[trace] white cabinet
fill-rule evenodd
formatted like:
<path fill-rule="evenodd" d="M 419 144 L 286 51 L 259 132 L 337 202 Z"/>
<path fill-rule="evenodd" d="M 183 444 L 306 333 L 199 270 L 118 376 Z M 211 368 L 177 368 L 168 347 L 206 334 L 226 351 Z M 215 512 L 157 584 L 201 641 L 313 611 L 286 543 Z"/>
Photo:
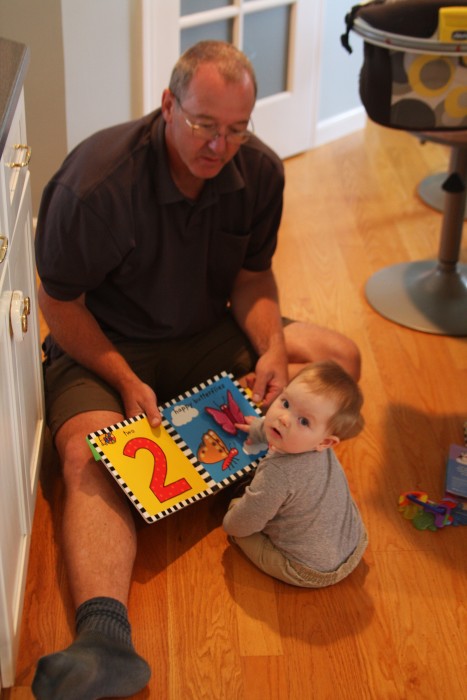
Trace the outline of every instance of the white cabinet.
<path fill-rule="evenodd" d="M 0 660 L 1 682 L 4 687 L 13 685 L 27 570 L 28 556 L 44 431 L 44 405 L 34 257 L 31 200 L 28 163 L 30 152 L 27 146 L 23 94 L 21 90 L 0 162 L 0 307 L 0 596 Z"/>

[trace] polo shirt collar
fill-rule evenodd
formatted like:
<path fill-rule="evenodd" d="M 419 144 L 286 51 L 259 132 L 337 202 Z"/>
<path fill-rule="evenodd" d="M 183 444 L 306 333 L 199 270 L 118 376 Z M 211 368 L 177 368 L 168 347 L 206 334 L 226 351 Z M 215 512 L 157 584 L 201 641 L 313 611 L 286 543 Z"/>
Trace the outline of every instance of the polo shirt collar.
<path fill-rule="evenodd" d="M 155 166 L 153 178 L 156 195 L 160 204 L 168 204 L 181 201 L 186 201 L 186 197 L 182 194 L 173 181 L 170 172 L 165 141 L 165 123 L 160 110 L 156 110 L 151 132 L 151 139 L 155 160 Z M 210 203 L 217 200 L 221 194 L 237 191 L 245 187 L 245 181 L 235 162 L 235 158 L 226 164 L 217 176 L 206 181 L 198 203 Z"/>

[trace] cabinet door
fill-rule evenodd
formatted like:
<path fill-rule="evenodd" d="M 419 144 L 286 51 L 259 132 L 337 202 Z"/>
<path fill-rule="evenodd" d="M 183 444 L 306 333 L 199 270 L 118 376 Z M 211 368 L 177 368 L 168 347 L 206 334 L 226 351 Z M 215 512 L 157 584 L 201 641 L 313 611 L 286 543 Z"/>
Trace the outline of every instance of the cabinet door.
<path fill-rule="evenodd" d="M 28 532 L 31 531 L 40 462 L 44 426 L 42 374 L 35 271 L 33 260 L 33 235 L 31 217 L 31 207 L 29 174 L 27 171 L 15 228 L 12 235 L 8 260 L 10 288 L 13 296 L 10 311 L 12 353 L 17 391 L 16 395 L 21 431 L 20 441 L 22 478 L 24 483 L 26 505 L 25 509 Z"/>
<path fill-rule="evenodd" d="M 4 149 L 2 157 L 2 163 L 5 191 L 5 226 L 10 232 L 14 229 L 20 206 L 26 178 L 29 174 L 28 165 L 31 154 L 31 150 L 27 144 L 24 101 L 24 93 L 21 92 Z"/>
<path fill-rule="evenodd" d="M 40 465 L 44 419 L 41 358 L 38 321 L 30 187 L 28 166 L 30 151 L 27 145 L 24 115 L 24 99 L 21 93 L 3 154 L 0 160 L 0 260 L 0 329 L 0 618 L 0 668 L 1 684 L 5 687 L 13 686 L 27 569 L 28 557 L 37 484 Z"/>
<path fill-rule="evenodd" d="M 10 318 L 11 292 L 6 291 L 0 297 L 0 356 L 1 360 L 0 383 L 0 475 L 1 491 L 4 496 L 1 500 L 0 517 L 0 663 L 2 682 L 6 688 L 14 684 L 14 671 L 19 639 L 19 634 L 29 541 L 26 524 L 25 501 L 22 496 L 20 431 L 15 399 L 16 392 L 14 364 L 11 351 Z"/>

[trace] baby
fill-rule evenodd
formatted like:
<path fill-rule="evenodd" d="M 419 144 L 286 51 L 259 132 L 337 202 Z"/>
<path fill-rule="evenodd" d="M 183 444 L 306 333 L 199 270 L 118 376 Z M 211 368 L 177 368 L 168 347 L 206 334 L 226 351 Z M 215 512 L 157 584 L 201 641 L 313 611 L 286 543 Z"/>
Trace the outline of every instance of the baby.
<path fill-rule="evenodd" d="M 360 413 L 363 401 L 361 392 L 354 380 L 335 362 L 323 361 L 307 366 L 288 385 L 271 405 L 264 418 L 252 418 L 237 427 L 249 433 L 247 443 L 268 443 L 268 453 L 260 463 L 252 480 L 241 497 L 232 500 L 223 521 L 224 528 L 234 542 L 256 566 L 266 573 L 287 583 L 302 587 L 318 588 L 337 583 L 353 571 L 360 561 L 368 543 L 366 531 L 359 512 L 351 496 L 345 474 L 332 448 L 342 440 L 356 435 L 363 429 L 363 419 Z"/>

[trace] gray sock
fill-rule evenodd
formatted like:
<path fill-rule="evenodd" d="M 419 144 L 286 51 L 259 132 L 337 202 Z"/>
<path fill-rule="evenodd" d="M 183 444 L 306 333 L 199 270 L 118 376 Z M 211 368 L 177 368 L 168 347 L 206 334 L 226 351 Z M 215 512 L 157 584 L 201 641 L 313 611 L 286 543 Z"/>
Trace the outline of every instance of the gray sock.
<path fill-rule="evenodd" d="M 65 650 L 43 657 L 39 660 L 32 686 L 35 697 L 39 700 L 94 700 L 111 697 L 127 697 L 136 693 L 146 685 L 151 673 L 148 664 L 135 652 L 131 639 L 131 629 L 128 619 L 126 607 L 118 601 L 111 598 L 100 597 L 91 599 L 80 606 L 76 614 L 76 626 L 77 636 L 74 642 Z"/>

